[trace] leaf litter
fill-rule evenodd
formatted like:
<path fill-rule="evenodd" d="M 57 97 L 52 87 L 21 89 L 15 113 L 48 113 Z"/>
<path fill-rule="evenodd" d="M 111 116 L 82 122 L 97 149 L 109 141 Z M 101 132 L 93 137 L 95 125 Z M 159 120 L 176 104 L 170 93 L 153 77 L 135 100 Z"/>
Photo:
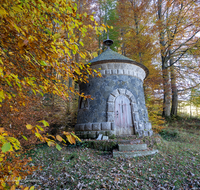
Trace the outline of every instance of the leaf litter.
<path fill-rule="evenodd" d="M 143 190 L 152 189 L 167 189 L 181 189 L 200 189 L 200 144 L 197 144 L 195 149 L 192 145 L 186 142 L 182 143 L 171 141 L 167 141 L 163 140 L 163 143 L 156 148 L 160 149 L 158 154 L 151 156 L 132 158 L 118 157 L 120 158 L 113 158 L 111 152 L 99 151 L 82 147 L 63 147 L 61 151 L 59 151 L 54 147 L 49 147 L 45 145 L 44 147 L 35 149 L 30 155 L 32 156 L 32 164 L 42 166 L 42 170 L 38 170 L 21 182 L 23 184 L 30 185 L 34 185 L 36 189 L 56 189 L 77 190 L 120 189 L 145 189 Z"/>

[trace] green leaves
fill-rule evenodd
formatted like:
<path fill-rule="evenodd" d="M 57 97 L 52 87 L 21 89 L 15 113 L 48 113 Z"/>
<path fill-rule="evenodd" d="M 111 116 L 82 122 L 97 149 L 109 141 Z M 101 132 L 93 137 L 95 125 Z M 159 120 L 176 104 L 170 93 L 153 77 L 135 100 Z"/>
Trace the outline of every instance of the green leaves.
<path fill-rule="evenodd" d="M 47 121 L 43 120 L 39 121 L 37 121 L 43 123 L 44 127 L 50 126 L 49 125 L 49 123 Z"/>
<path fill-rule="evenodd" d="M 1 149 L 3 153 L 4 153 L 11 150 L 12 148 L 11 144 L 9 143 L 11 142 L 7 142 L 4 144 L 3 145 Z"/>
<path fill-rule="evenodd" d="M 60 151 L 62 148 L 61 149 L 60 145 L 56 144 L 56 148 Z"/>
<path fill-rule="evenodd" d="M 41 66 L 47 66 L 47 63 L 44 61 L 40 61 Z"/>
<path fill-rule="evenodd" d="M 23 134 L 22 137 L 27 141 L 28 140 L 27 137 L 26 138 Z"/>

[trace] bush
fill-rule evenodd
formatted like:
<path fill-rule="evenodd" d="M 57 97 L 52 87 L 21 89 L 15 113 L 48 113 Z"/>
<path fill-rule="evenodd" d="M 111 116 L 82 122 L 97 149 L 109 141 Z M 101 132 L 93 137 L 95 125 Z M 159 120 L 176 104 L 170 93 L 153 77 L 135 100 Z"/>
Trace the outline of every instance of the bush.
<path fill-rule="evenodd" d="M 179 137 L 179 132 L 176 130 L 163 129 L 163 130 L 158 133 L 163 137 L 161 138 L 165 138 L 163 139 L 167 140 L 173 139 Z"/>

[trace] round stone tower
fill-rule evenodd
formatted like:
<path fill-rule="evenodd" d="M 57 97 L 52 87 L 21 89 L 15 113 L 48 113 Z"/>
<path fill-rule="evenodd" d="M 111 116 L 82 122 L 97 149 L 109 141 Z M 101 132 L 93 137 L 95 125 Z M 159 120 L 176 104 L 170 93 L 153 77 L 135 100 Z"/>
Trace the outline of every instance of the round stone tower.
<path fill-rule="evenodd" d="M 93 100 L 81 98 L 79 100 L 79 107 L 77 121 L 75 128 L 76 135 L 82 138 L 88 138 L 92 139 L 97 138 L 100 133 L 104 136 L 121 135 L 132 135 L 137 134 L 140 136 L 151 136 L 153 133 L 151 125 L 148 118 L 148 113 L 145 104 L 143 85 L 144 80 L 147 76 L 149 71 L 145 66 L 113 51 L 109 48 L 97 57 L 90 61 L 92 68 L 101 71 L 102 77 L 98 77 L 90 78 L 88 84 L 82 83 L 80 85 L 80 92 L 92 96 Z M 108 46 L 112 45 L 112 40 L 107 39 L 103 43 Z"/>

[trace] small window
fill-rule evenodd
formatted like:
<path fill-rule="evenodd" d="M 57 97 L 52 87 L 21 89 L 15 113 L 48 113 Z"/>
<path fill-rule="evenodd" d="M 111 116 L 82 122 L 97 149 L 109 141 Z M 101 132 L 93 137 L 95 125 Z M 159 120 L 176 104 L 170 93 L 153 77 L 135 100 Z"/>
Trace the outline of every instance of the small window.
<path fill-rule="evenodd" d="M 89 103 L 87 98 L 80 97 L 79 109 L 88 109 L 89 107 Z"/>

